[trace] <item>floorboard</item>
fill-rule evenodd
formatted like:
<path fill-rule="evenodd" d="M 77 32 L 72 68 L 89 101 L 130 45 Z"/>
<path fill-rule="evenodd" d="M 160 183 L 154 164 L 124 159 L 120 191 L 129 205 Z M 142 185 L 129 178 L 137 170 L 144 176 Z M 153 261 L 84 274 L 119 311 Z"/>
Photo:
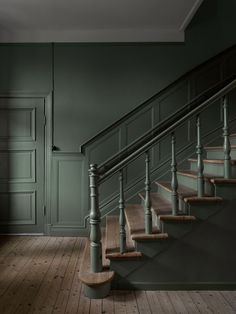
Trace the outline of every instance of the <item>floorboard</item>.
<path fill-rule="evenodd" d="M 51 314 L 94 314 L 147 314 L 151 313 L 166 314 L 186 313 L 195 314 L 219 313 L 224 314 L 236 313 L 236 291 L 112 291 L 106 299 L 91 300 L 84 296 L 83 287 L 78 277 L 81 265 L 81 259 L 85 245 L 86 238 L 62 237 L 0 236 L 0 314 L 34 314 L 38 313 Z"/>

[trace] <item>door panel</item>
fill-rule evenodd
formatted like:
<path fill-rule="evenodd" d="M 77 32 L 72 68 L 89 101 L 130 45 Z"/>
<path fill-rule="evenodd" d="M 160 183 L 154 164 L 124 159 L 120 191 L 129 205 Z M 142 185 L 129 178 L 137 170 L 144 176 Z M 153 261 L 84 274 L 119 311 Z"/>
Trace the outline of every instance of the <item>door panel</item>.
<path fill-rule="evenodd" d="M 4 233 L 44 233 L 44 135 L 44 99 L 40 98 L 0 98 L 0 231 Z"/>

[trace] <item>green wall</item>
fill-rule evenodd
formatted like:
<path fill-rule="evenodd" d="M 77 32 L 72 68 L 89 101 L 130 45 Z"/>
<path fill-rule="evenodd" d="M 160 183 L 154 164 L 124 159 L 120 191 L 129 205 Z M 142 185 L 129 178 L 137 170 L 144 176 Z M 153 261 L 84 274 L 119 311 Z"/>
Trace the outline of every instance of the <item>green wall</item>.
<path fill-rule="evenodd" d="M 236 27 L 236 4 L 234 0 L 205 0 L 186 32 L 186 43 L 154 44 L 55 44 L 53 52 L 52 44 L 0 44 L 0 91 L 23 91 L 46 92 L 51 91 L 54 84 L 54 144 L 62 151 L 78 152 L 80 145 L 101 130 L 125 114 L 184 73 L 203 61 L 232 45 L 236 43 L 236 36 L 234 31 Z"/>
<path fill-rule="evenodd" d="M 67 44 L 56 44 L 54 54 L 55 76 L 55 144 L 61 151 L 77 151 L 81 144 L 126 113 L 193 67 L 228 47 L 236 43 L 236 21 L 235 17 L 236 13 L 235 1 L 213 0 L 205 0 L 186 32 L 186 42 L 174 44 L 138 44 L 122 45 L 112 44 L 95 45 Z"/>
<path fill-rule="evenodd" d="M 158 121 L 165 111 L 170 112 L 179 106 L 171 97 L 161 100 L 137 119 L 130 121 L 122 136 L 118 133 L 114 134 L 115 138 L 111 137 L 101 145 L 98 143 L 88 151 L 85 157 L 78 153 L 81 144 L 170 83 L 186 72 L 204 61 L 236 43 L 236 35 L 234 31 L 236 27 L 236 5 L 235 0 L 205 0 L 187 30 L 185 43 L 116 44 L 0 44 L 0 92 L 33 92 L 47 95 L 53 90 L 54 94 L 53 107 L 54 144 L 59 151 L 52 153 L 52 182 L 51 207 L 48 211 L 49 230 L 53 230 L 54 234 L 70 233 L 84 228 L 84 216 L 88 214 L 87 164 L 91 161 L 102 161 L 138 135 L 139 131 L 146 131 L 154 121 Z M 209 70 L 209 77 L 199 73 L 199 80 L 194 81 L 194 88 L 198 91 L 207 86 L 209 80 L 220 79 L 221 73 L 218 64 L 213 70 Z M 184 83 L 178 91 L 180 103 L 195 94 L 191 89 L 188 93 L 190 85 Z M 167 146 L 164 142 L 153 154 L 160 161 L 165 158 Z M 109 196 L 113 191 L 109 190 L 114 184 L 115 178 L 102 187 L 102 194 Z M 135 179 L 136 169 L 142 160 L 138 160 L 136 166 L 131 166 L 127 173 L 131 181 Z M 187 134 L 184 129 L 180 133 Z"/>

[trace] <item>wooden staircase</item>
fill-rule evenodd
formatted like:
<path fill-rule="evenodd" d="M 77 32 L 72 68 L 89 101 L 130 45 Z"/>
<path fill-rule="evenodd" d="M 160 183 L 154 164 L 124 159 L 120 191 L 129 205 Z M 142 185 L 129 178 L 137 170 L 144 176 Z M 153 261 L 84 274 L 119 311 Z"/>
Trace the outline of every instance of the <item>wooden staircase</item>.
<path fill-rule="evenodd" d="M 203 160 L 203 148 L 201 144 L 199 115 L 197 117 L 197 159 L 188 159 L 189 166 L 187 169 L 177 170 L 175 143 L 175 137 L 172 132 L 172 155 L 170 177 L 170 181 L 164 180 L 153 182 L 155 190 L 151 192 L 150 167 L 150 161 L 148 149 L 163 135 L 173 128 L 172 123 L 162 134 L 150 139 L 148 143 L 136 148 L 135 152 L 128 155 L 126 151 L 123 160 L 118 155 L 118 163 L 109 167 L 102 165 L 99 170 L 96 165 L 91 165 L 90 172 L 91 211 L 90 218 L 91 230 L 90 239 L 87 243 L 79 275 L 79 279 L 84 283 L 86 295 L 91 298 L 101 298 L 107 295 L 112 287 L 118 289 L 142 289 L 146 290 L 165 289 L 196 289 L 236 287 L 236 273 L 231 271 L 236 261 L 236 257 L 228 248 L 233 245 L 236 238 L 235 224 L 236 220 L 235 202 L 236 180 L 236 134 L 229 135 L 228 120 L 224 119 L 223 135 L 224 139 L 224 146 L 205 147 L 206 156 Z M 145 192 L 138 193 L 139 203 L 125 204 L 123 180 L 123 169 L 131 159 L 141 152 L 146 153 L 145 168 L 146 166 Z M 102 238 L 100 225 L 101 215 L 98 205 L 98 185 L 113 173 L 119 172 L 120 191 L 119 206 L 119 215 L 107 215 L 105 233 Z M 227 118 L 227 106 L 224 98 L 224 113 Z M 204 108 L 200 102 L 199 109 Z M 197 112 L 194 106 L 193 113 Z M 190 116 L 187 110 L 186 117 Z"/>
<path fill-rule="evenodd" d="M 177 215 L 172 215 L 171 192 L 172 194 L 171 182 L 165 181 L 154 182 L 158 188 L 156 192 L 151 193 L 151 198 L 153 221 L 152 234 L 145 234 L 143 202 L 145 200 L 143 192 L 139 194 L 140 200 L 140 204 L 130 204 L 125 207 L 126 227 L 126 241 L 127 245 L 125 254 L 120 253 L 120 239 L 119 216 L 106 216 L 106 223 L 105 236 L 102 242 L 106 258 L 103 261 L 104 269 L 111 269 L 103 273 L 92 273 L 88 271 L 89 263 L 89 241 L 88 241 L 82 264 L 86 266 L 86 271 L 81 269 L 80 276 L 80 280 L 88 286 L 94 286 L 95 290 L 98 286 L 113 280 L 112 284 L 114 288 L 134 288 L 135 286 L 123 279 L 128 277 L 126 271 L 132 272 L 132 267 L 128 264 L 147 263 L 148 259 L 152 259 L 166 250 L 175 242 L 181 241 L 196 229 L 204 222 L 207 226 L 207 221 L 219 211 L 224 211 L 225 204 L 234 198 L 234 194 L 236 190 L 236 178 L 226 179 L 219 175 L 220 170 L 216 169 L 216 174 L 213 168 L 208 168 L 207 165 L 222 165 L 223 159 L 212 159 L 214 150 L 216 157 L 221 157 L 222 147 L 205 147 L 207 154 L 206 165 L 204 174 L 207 192 L 204 197 L 197 197 L 196 182 L 197 176 L 196 171 L 190 170 L 182 170 L 178 172 L 178 179 L 181 183 L 178 188 L 178 197 L 179 205 L 181 209 Z M 218 189 L 221 193 L 220 186 L 226 188 L 228 191 L 224 197 L 224 193 L 217 194 Z M 236 144 L 236 134 L 231 135 L 231 142 Z M 236 157 L 236 146 L 232 146 L 232 155 Z M 147 284 L 142 285 L 147 289 L 153 289 Z M 231 160 L 232 166 L 236 165 L 236 160 Z M 120 280 L 123 284 L 118 284 Z M 192 159 L 189 160 L 191 165 Z"/>

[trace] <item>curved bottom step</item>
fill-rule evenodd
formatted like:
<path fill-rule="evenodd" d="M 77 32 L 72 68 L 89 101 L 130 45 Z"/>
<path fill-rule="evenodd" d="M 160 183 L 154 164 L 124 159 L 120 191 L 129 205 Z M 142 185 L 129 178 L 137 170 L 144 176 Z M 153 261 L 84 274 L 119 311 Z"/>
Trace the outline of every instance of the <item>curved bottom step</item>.
<path fill-rule="evenodd" d="M 84 292 L 86 296 L 93 299 L 106 297 L 109 293 L 110 292 L 111 282 L 114 277 L 114 271 L 111 271 L 104 269 L 104 271 L 95 273 L 91 272 L 90 265 L 90 245 L 89 241 L 87 241 L 84 252 L 83 257 L 81 262 L 81 266 L 79 274 L 79 279 L 84 285 Z"/>

